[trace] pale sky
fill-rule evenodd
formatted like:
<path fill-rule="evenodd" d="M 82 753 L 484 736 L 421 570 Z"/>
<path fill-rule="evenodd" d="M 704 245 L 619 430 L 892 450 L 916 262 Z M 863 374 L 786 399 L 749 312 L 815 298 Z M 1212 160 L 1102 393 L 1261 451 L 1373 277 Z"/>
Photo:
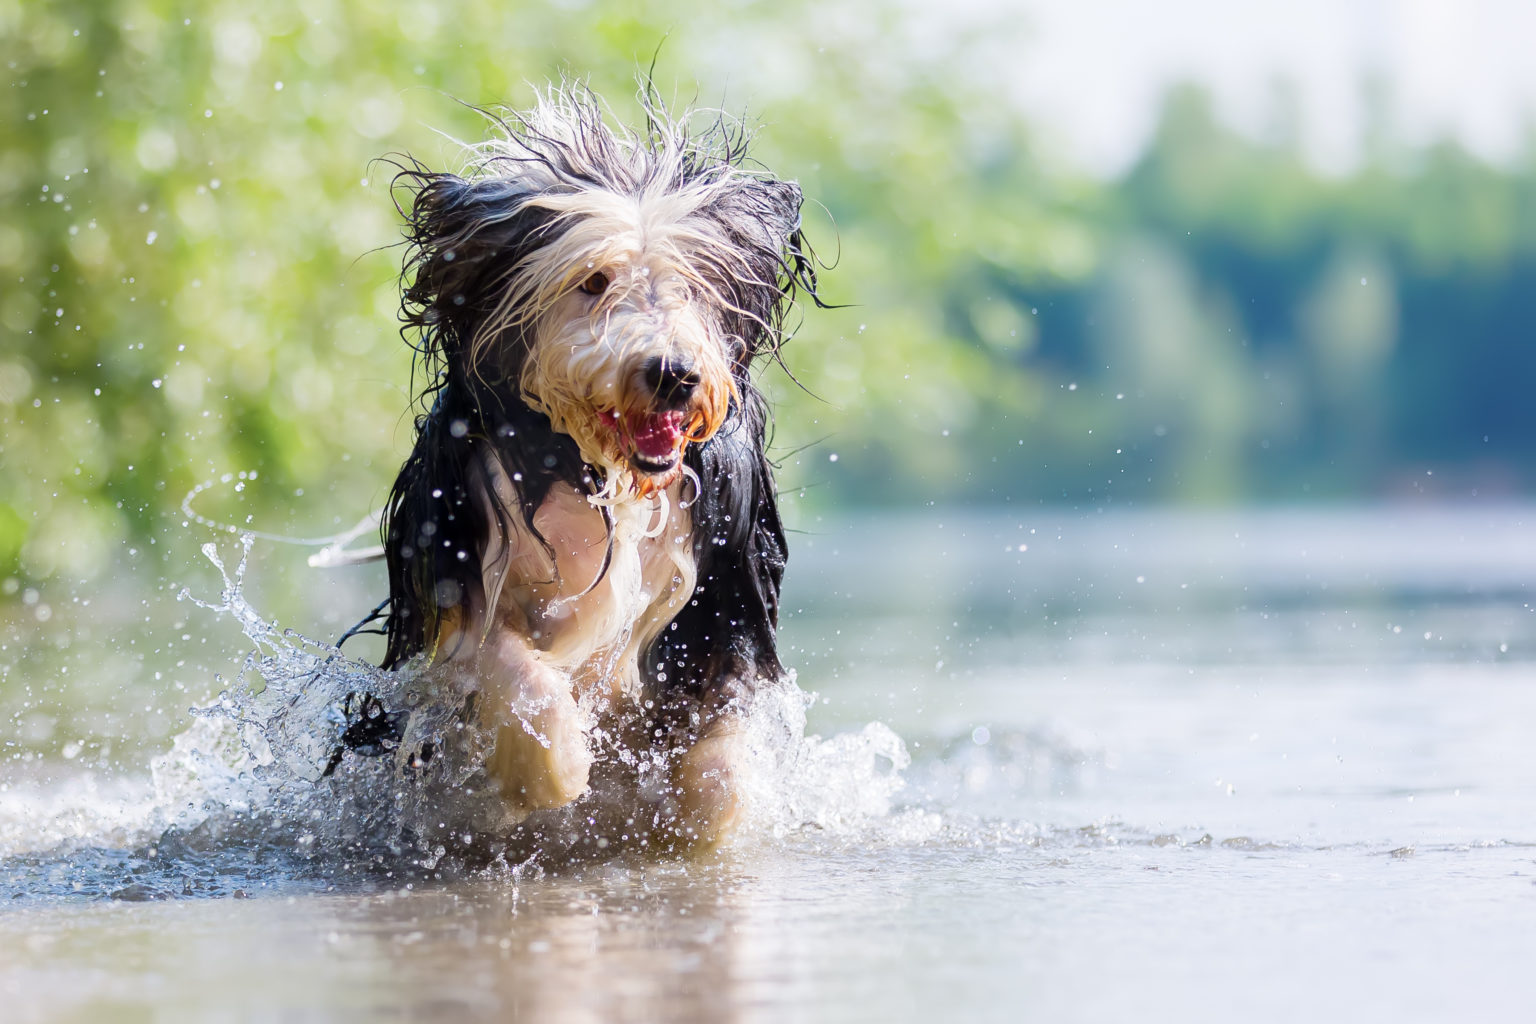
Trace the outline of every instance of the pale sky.
<path fill-rule="evenodd" d="M 1274 80 L 1281 75 L 1294 82 L 1301 100 L 1307 150 L 1323 167 L 1346 168 L 1355 155 L 1361 121 L 1360 80 L 1370 71 L 1384 72 L 1395 85 L 1397 123 L 1408 141 L 1422 141 L 1453 134 L 1481 154 L 1502 159 L 1517 153 L 1525 119 L 1536 111 L 1536 0 L 1296 0 L 1249 2 L 1226 0 L 968 0 L 972 16 L 996 18 L 1000 12 L 1026 26 L 1026 41 L 1007 77 L 1015 97 L 1080 164 L 1102 173 L 1122 169 L 1144 143 L 1165 87 L 1176 80 L 1193 79 L 1211 85 L 1224 117 L 1239 127 L 1258 133 L 1268 119 Z"/>

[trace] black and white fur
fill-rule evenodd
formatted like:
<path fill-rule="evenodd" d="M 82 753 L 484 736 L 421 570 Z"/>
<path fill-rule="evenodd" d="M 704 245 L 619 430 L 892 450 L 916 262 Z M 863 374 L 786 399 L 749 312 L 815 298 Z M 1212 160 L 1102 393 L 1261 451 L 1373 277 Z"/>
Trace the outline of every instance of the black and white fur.
<path fill-rule="evenodd" d="M 585 792 L 601 736 L 669 751 L 676 833 L 686 843 L 711 843 L 726 833 L 738 811 L 736 704 L 761 683 L 783 676 L 775 639 L 786 545 L 765 445 L 769 409 L 749 374 L 756 359 L 778 353 L 786 313 L 800 290 L 819 303 L 811 254 L 801 234 L 801 189 L 748 165 L 745 132 L 721 116 L 696 133 L 645 95 L 646 123 L 637 129 L 610 129 L 597 99 L 581 86 L 562 86 L 525 113 L 495 119 L 496 137 L 468 148 L 465 168 L 449 174 L 411 163 L 398 176 L 408 228 L 401 315 L 427 381 L 413 449 L 393 486 L 382 526 L 390 585 L 385 668 L 421 658 L 444 687 L 475 694 L 478 719 L 497 736 L 488 767 L 514 812 L 562 806 Z"/>

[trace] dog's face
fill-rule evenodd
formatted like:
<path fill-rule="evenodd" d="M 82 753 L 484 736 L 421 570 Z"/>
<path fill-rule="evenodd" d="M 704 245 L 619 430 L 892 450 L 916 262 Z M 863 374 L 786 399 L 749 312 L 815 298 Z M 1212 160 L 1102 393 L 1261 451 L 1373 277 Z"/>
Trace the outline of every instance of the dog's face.
<path fill-rule="evenodd" d="M 799 236 L 800 188 L 741 166 L 745 137 L 724 122 L 697 136 L 678 123 L 652 118 L 645 131 L 614 132 L 587 96 L 558 94 L 504 126 L 505 135 L 471 148 L 470 170 L 462 175 L 406 172 L 415 188 L 405 316 L 441 354 L 451 382 L 456 369 L 500 401 L 514 399 L 548 417 L 553 429 L 574 439 L 583 460 L 600 471 L 609 494 L 650 494 L 678 478 L 687 446 L 705 442 L 730 419 L 753 357 L 778 345 L 781 318 L 795 285 L 815 282 Z"/>
<path fill-rule="evenodd" d="M 540 310 L 525 336 L 526 351 L 499 353 L 504 371 L 520 364 L 519 383 L 524 401 L 549 417 L 554 428 L 573 437 L 587 460 L 611 473 L 628 472 L 641 495 L 666 486 L 679 476 L 685 446 L 706 441 L 725 421 L 737 389 L 732 373 L 747 353 L 743 341 L 727 333 L 727 302 L 708 255 L 708 223 L 692 221 L 683 196 L 625 197 L 598 190 L 538 200 L 539 205 L 571 223 L 530 265 L 529 274 L 545 278 L 549 299 L 532 305 Z"/>

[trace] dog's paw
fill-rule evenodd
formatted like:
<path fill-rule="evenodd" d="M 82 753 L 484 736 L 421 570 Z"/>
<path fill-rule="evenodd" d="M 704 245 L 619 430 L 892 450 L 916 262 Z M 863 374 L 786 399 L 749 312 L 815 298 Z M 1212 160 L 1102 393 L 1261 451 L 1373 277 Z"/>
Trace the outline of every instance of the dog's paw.
<path fill-rule="evenodd" d="M 588 717 L 572 696 L 569 680 L 529 654 L 518 639 L 508 636 L 489 649 L 480 666 L 481 699 L 479 712 L 482 725 L 495 729 L 495 745 L 487 764 L 488 771 L 500 784 L 503 796 L 511 807 L 522 810 L 556 808 L 572 802 L 586 791 L 594 756 L 587 738 Z"/>
<path fill-rule="evenodd" d="M 495 746 L 488 765 L 491 775 L 497 779 L 508 804 L 522 810 L 557 808 L 575 800 L 586 791 L 594 758 L 585 733 L 586 717 L 568 693 L 554 692 L 533 700 L 518 700 L 511 709 L 499 709 L 501 722 L 497 730 Z"/>
<path fill-rule="evenodd" d="M 696 853 L 707 852 L 716 848 L 733 833 L 742 816 L 741 778 L 745 753 L 744 740 L 735 722 L 722 722 L 713 727 L 674 763 L 671 774 L 672 788 L 676 800 L 677 814 L 669 829 L 672 848 Z"/>
<path fill-rule="evenodd" d="M 513 807 L 527 811 L 561 807 L 577 799 L 587 790 L 593 755 L 577 722 L 552 721 L 550 715 L 544 714 L 535 722 L 500 727 L 488 768 L 491 775 L 499 781 L 504 799 Z"/>

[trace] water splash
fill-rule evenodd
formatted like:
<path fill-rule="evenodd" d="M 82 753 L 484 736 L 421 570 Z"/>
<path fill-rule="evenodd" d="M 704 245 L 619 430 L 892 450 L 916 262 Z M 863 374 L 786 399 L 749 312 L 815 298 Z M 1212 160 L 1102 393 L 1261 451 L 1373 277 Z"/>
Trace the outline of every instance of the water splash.
<path fill-rule="evenodd" d="M 250 884 L 253 865 L 288 880 L 356 875 L 439 876 L 465 871 L 543 869 L 578 860 L 649 854 L 668 775 L 662 753 L 626 751 L 597 735 L 604 749 L 588 795 L 566 808 L 514 818 L 484 769 L 495 735 L 479 726 L 469 693 L 425 681 L 418 664 L 387 672 L 263 617 L 242 592 L 254 535 L 241 536 L 238 561 L 229 566 L 214 543 L 202 548 L 223 582 L 216 602 L 183 591 L 178 597 L 236 622 L 253 647 L 235 677 L 150 766 L 150 780 L 54 787 L 39 794 L 4 793 L 11 807 L 0 806 L 0 854 L 19 853 L 38 871 L 40 843 L 4 843 L 5 835 L 42 824 L 57 853 L 67 850 L 84 872 L 69 874 L 72 891 L 130 898 L 230 892 Z M 742 782 L 747 815 L 738 843 L 784 841 L 804 832 L 851 837 L 889 821 L 910 758 L 899 736 L 881 724 L 827 739 L 806 734 L 806 710 L 812 699 L 791 678 L 765 688 L 743 709 L 748 756 Z M 391 719 L 366 757 L 343 740 L 371 720 Z M 104 786 L 124 791 L 107 801 Z"/>
<path fill-rule="evenodd" d="M 780 838 L 807 827 L 826 833 L 856 833 L 891 814 L 894 800 L 906 784 L 902 773 L 912 762 L 900 736 L 881 723 L 870 723 L 857 732 L 826 738 L 806 734 L 807 710 L 816 697 L 801 690 L 791 678 L 758 693 L 746 709 L 749 769 L 744 778 L 748 827 Z"/>

